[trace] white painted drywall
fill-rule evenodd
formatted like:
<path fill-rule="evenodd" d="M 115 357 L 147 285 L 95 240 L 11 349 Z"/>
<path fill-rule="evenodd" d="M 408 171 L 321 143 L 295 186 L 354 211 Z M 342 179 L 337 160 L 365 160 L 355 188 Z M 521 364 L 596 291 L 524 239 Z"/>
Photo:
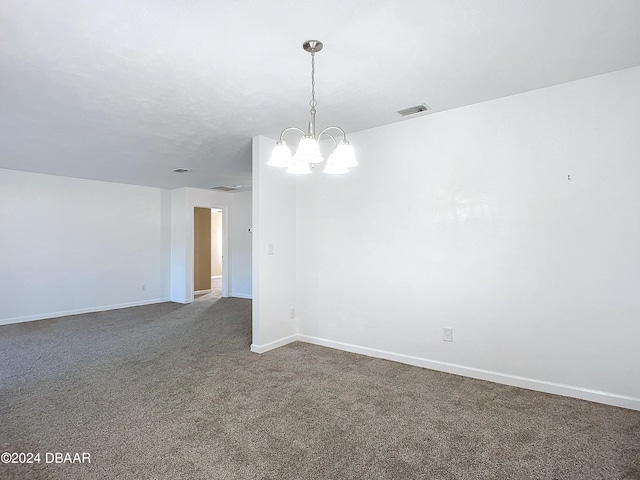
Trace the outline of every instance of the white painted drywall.
<path fill-rule="evenodd" d="M 169 298 L 170 195 L 168 190 L 0 169 L 0 324 L 163 301 Z"/>
<path fill-rule="evenodd" d="M 193 207 L 187 206 L 187 188 L 171 189 L 171 223 L 170 284 L 170 299 L 175 302 L 186 303 L 193 300 L 193 232 Z M 187 269 L 191 262 L 190 276 Z M 191 254 L 189 255 L 188 248 L 191 243 Z M 192 213 L 189 215 L 189 208 Z M 191 237 L 188 236 L 191 230 Z"/>
<path fill-rule="evenodd" d="M 230 270 L 230 296 L 244 298 L 252 298 L 252 233 L 250 230 L 252 227 L 252 191 L 240 192 L 232 194 L 232 214 L 229 219 L 230 250 L 229 254 L 232 267 Z"/>
<path fill-rule="evenodd" d="M 214 209 L 211 209 L 211 232 L 210 236 L 211 242 L 211 276 L 222 276 L 222 212 Z"/>
<path fill-rule="evenodd" d="M 253 163 L 253 328 L 252 351 L 260 353 L 288 342 L 297 332 L 296 320 L 290 318 L 290 308 L 296 305 L 296 227 L 295 210 L 296 192 L 295 181 L 282 170 L 265 166 L 275 142 L 263 136 L 253 137 L 252 147 Z"/>
<path fill-rule="evenodd" d="M 234 194 L 194 188 L 183 188 L 171 190 L 171 223 L 171 300 L 180 303 L 193 302 L 193 207 L 221 208 L 223 212 L 223 278 L 232 279 L 223 284 L 223 296 L 236 296 L 244 298 L 251 298 L 251 291 L 248 287 L 251 283 L 251 249 L 248 240 L 250 233 L 242 234 L 240 228 L 251 216 L 251 192 L 243 192 Z M 230 234 L 231 226 L 235 224 L 239 226 Z M 231 290 L 227 290 L 230 284 Z"/>
<path fill-rule="evenodd" d="M 333 177 L 317 173 L 297 180 L 297 302 L 301 339 L 447 370 L 640 409 L 640 134 L 640 68 L 633 68 L 356 133 L 349 137 L 362 164 L 346 176 Z M 264 176 L 260 178 L 261 199 L 281 181 Z M 454 328 L 454 343 L 442 342 L 443 327 Z M 269 302 L 266 292 L 259 300 Z"/>

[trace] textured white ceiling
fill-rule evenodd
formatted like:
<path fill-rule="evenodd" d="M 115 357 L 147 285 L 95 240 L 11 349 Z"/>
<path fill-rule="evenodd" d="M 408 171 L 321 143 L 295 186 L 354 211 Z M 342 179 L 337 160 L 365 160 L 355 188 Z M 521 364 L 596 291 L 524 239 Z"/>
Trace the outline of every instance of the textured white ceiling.
<path fill-rule="evenodd" d="M 640 0 L 327 0 L 312 2 L 304 0 L 108 0 L 1 0 L 0 5 L 0 167 L 117 182 L 172 188 L 185 186 L 208 188 L 218 185 L 251 185 L 251 137 L 260 133 L 275 138 L 286 125 L 305 128 L 308 117 L 310 58 L 300 47 L 304 40 L 318 38 L 326 47 L 317 56 L 318 127 L 336 123 L 350 132 L 403 120 L 394 110 L 425 102 L 436 112 L 616 70 L 640 65 Z M 184 166 L 192 171 L 179 175 L 169 170 Z"/>

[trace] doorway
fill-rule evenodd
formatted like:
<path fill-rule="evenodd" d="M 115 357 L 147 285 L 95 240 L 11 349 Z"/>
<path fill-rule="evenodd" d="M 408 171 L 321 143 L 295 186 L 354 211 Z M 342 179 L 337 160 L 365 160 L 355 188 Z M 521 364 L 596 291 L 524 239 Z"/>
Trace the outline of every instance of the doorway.
<path fill-rule="evenodd" d="M 193 288 L 194 300 L 212 300 L 227 296 L 227 257 L 226 252 L 227 246 L 226 223 L 226 208 L 208 207 L 194 207 L 194 277 Z"/>

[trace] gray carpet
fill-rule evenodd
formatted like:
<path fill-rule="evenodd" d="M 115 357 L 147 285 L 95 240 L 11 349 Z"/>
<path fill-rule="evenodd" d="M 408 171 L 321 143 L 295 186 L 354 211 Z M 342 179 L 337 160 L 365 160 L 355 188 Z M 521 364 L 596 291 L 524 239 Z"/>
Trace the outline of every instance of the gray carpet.
<path fill-rule="evenodd" d="M 260 356 L 249 352 L 251 302 L 239 299 L 212 299 L 181 305 L 167 303 L 0 327 L 0 452 L 42 452 L 42 464 L 0 466 L 1 479 L 506 479 L 640 479 L 640 412 L 498 385 L 296 342 Z M 45 452 L 90 452 L 91 464 L 45 464 Z"/>

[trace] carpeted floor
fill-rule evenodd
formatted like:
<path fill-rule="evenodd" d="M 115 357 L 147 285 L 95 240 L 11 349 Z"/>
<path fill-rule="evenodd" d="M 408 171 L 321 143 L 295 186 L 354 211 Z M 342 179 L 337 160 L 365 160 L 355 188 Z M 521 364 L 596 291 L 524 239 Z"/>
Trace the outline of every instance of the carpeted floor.
<path fill-rule="evenodd" d="M 609 479 L 640 479 L 640 412 L 627 410 L 460 377 L 301 343 L 292 344 L 261 355 L 249 353 L 251 302 L 244 299 L 200 300 L 189 305 L 161 304 L 0 327 L 0 452 L 41 452 L 41 464 L 0 466 L 1 479 Z M 46 463 L 46 452 L 90 452 L 91 464 L 65 464 Z"/>

